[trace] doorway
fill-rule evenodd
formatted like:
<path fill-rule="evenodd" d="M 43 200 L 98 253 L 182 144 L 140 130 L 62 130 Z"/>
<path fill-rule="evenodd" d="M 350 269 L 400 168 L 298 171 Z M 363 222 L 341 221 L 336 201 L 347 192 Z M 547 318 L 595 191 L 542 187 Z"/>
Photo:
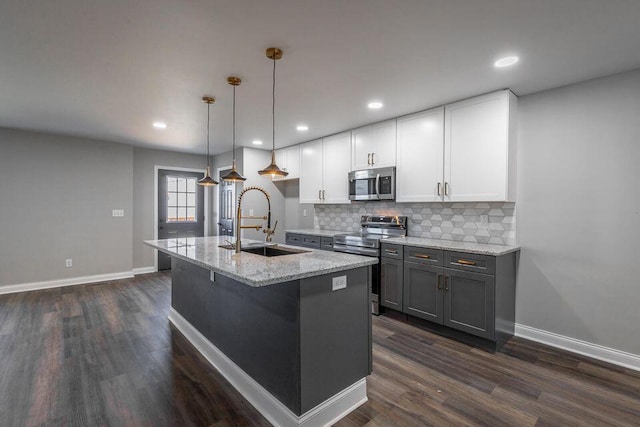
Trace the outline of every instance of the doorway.
<path fill-rule="evenodd" d="M 228 182 L 221 179 L 218 188 L 218 202 L 219 206 L 218 213 L 218 236 L 234 236 L 234 228 L 236 188 L 236 183 L 232 182 Z M 230 172 L 231 168 L 226 169 L 218 169 L 218 176 L 223 176 Z"/>
<path fill-rule="evenodd" d="M 197 185 L 197 181 L 204 176 L 202 172 L 185 170 L 163 169 L 157 169 L 157 203 L 156 208 L 157 220 L 156 225 L 157 239 L 168 239 L 194 237 L 201 237 L 205 235 L 205 205 L 207 201 L 205 196 L 204 187 Z M 172 269 L 170 256 L 161 252 L 157 252 L 157 271 Z"/>

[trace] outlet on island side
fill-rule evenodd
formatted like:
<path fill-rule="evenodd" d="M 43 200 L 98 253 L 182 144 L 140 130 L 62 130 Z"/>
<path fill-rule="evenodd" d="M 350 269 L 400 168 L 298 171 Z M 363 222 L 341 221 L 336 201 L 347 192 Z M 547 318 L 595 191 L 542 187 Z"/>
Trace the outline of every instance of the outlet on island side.
<path fill-rule="evenodd" d="M 333 277 L 332 280 L 332 291 L 343 289 L 347 287 L 347 277 L 348 276 L 344 275 L 343 276 Z"/>
<path fill-rule="evenodd" d="M 66 259 L 65 262 L 65 267 L 69 268 L 72 267 L 73 264 L 72 259 Z"/>

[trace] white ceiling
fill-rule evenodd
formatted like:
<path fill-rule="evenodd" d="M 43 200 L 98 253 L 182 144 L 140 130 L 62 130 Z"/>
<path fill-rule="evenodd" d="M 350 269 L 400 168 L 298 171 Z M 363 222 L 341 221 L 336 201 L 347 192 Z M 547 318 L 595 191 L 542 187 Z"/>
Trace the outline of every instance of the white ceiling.
<path fill-rule="evenodd" d="M 181 1 L 159 0 L 2 0 L 0 7 L 0 126 L 92 137 L 142 146 L 188 152 L 205 152 L 206 107 L 199 99 L 208 93 L 218 99 L 212 107 L 212 152 L 229 151 L 231 142 L 231 88 L 225 78 L 234 73 L 244 79 L 237 91 L 237 142 L 248 146 L 255 137 L 271 144 L 271 62 L 264 55 L 265 48 L 276 45 L 284 50 L 284 58 L 277 63 L 277 146 L 284 146 L 501 88 L 510 88 L 520 95 L 640 67 L 640 0 L 189 0 Z M 492 65 L 495 59 L 514 52 L 522 59 L 514 68 L 497 70 Z M 374 98 L 384 101 L 384 109 L 369 111 L 365 104 Z M 161 132 L 150 126 L 155 120 L 167 121 L 169 128 Z M 307 123 L 311 129 L 304 135 L 294 130 L 297 123 Z"/>

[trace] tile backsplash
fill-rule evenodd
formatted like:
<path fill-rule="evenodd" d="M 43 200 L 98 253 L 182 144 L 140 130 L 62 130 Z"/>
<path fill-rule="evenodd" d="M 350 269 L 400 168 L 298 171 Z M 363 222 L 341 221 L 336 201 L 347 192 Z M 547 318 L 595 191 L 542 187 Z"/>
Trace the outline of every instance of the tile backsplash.
<path fill-rule="evenodd" d="M 408 235 L 414 237 L 506 245 L 516 245 L 515 203 L 406 203 L 384 202 L 358 202 L 347 205 L 333 205 L 319 204 L 315 205 L 314 227 L 348 232 L 359 231 L 360 215 L 404 215 L 408 217 Z"/>

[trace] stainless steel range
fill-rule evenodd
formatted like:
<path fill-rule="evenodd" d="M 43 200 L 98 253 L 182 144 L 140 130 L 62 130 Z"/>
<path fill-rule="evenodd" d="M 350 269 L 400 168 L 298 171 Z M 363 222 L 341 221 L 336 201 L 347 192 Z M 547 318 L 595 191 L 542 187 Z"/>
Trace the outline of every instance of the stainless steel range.
<path fill-rule="evenodd" d="M 391 237 L 403 237 L 407 235 L 407 216 L 381 216 L 363 215 L 361 218 L 361 227 L 359 232 L 346 234 L 335 235 L 333 245 L 334 251 L 344 252 L 380 258 L 380 248 L 381 240 Z M 380 263 L 373 266 L 371 296 L 372 314 L 379 314 L 380 274 Z"/>

